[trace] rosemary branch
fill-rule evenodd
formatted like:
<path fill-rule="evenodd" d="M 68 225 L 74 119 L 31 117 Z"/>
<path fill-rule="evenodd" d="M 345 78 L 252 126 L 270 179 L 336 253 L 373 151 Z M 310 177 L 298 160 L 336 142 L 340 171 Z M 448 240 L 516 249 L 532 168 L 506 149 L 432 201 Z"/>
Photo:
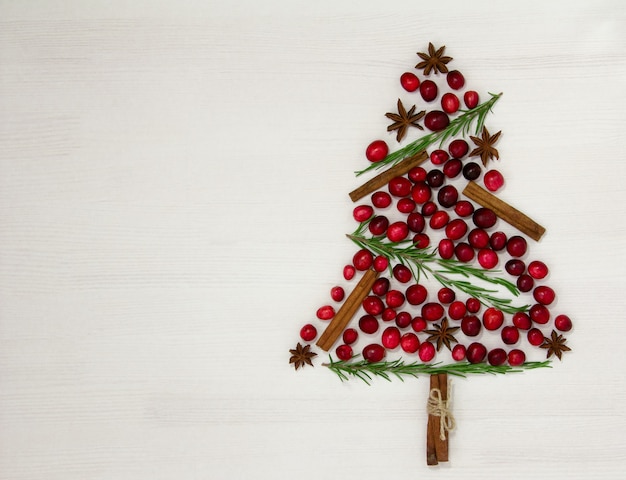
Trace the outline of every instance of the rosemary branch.
<path fill-rule="evenodd" d="M 482 130 L 487 115 L 502 94 L 494 94 L 490 93 L 491 98 L 485 102 L 470 110 L 463 111 L 464 113 L 451 121 L 447 128 L 440 131 L 434 132 L 421 137 L 397 151 L 391 153 L 380 162 L 373 163 L 363 170 L 355 172 L 357 177 L 373 169 L 379 169 L 387 165 L 392 166 L 405 158 L 425 149 L 432 144 L 438 141 L 442 144 L 449 138 L 456 136 L 461 132 L 465 136 L 470 130 L 472 123 L 476 120 L 475 134 L 478 135 Z"/>
<path fill-rule="evenodd" d="M 452 259 L 442 259 L 436 253 L 436 249 L 425 249 L 417 248 L 411 239 L 400 242 L 385 241 L 383 236 L 366 238 L 363 234 L 367 222 L 362 222 L 354 233 L 346 236 L 361 248 L 365 248 L 376 255 L 382 255 L 390 261 L 390 269 L 392 261 L 405 265 L 410 269 L 416 281 L 420 281 L 421 276 L 428 278 L 429 274 L 443 286 L 458 290 L 478 299 L 483 305 L 492 306 L 510 314 L 528 310 L 529 306 L 513 306 L 511 298 L 501 298 L 497 296 L 498 290 L 489 289 L 465 280 L 469 278 L 479 279 L 490 284 L 502 286 L 515 296 L 519 296 L 520 292 L 516 286 L 507 280 L 491 274 L 500 272 L 494 271 L 487 272 L 483 270 Z M 435 269 L 430 265 L 434 264 L 440 268 Z M 464 278 L 453 278 L 459 276 Z"/>
<path fill-rule="evenodd" d="M 515 373 L 538 368 L 551 368 L 550 361 L 536 362 L 527 362 L 517 367 L 506 365 L 494 366 L 487 363 L 477 363 L 461 362 L 449 364 L 436 363 L 428 364 L 414 362 L 406 363 L 401 359 L 371 363 L 365 360 L 351 361 L 335 360 L 329 355 L 329 363 L 321 364 L 337 374 L 342 381 L 348 381 L 351 376 L 362 380 L 369 385 L 374 376 L 381 377 L 388 381 L 395 377 L 404 382 L 404 377 L 409 376 L 417 378 L 421 375 L 428 375 L 442 373 L 447 373 L 451 375 L 462 377 L 472 374 L 498 374 Z"/>

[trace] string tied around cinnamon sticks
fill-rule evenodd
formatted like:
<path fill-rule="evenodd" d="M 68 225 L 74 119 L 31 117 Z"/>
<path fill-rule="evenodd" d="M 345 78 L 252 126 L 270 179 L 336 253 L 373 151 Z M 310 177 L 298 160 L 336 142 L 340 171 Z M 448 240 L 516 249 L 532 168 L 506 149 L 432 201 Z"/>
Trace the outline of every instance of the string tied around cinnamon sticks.
<path fill-rule="evenodd" d="M 430 391 L 427 406 L 427 410 L 429 415 L 440 417 L 440 431 L 439 433 L 441 441 L 446 440 L 446 433 L 455 429 L 456 423 L 453 415 L 451 411 L 451 401 L 449 400 L 451 387 L 450 381 L 448 381 L 448 399 L 444 399 L 442 392 L 439 388 L 432 388 Z"/>

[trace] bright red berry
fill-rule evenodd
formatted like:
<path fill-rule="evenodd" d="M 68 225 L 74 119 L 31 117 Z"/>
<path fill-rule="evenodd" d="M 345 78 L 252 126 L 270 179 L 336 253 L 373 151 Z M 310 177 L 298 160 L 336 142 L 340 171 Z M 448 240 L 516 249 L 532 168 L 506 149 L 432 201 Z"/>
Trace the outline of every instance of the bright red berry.
<path fill-rule="evenodd" d="M 412 320 L 411 324 L 411 328 L 416 332 L 420 332 L 426 329 L 427 328 L 427 324 L 425 320 L 421 317 L 417 316 Z"/>
<path fill-rule="evenodd" d="M 406 332 L 401 338 L 400 343 L 401 349 L 407 353 L 415 353 L 419 349 L 420 343 L 418 336 L 411 332 Z"/>
<path fill-rule="evenodd" d="M 329 320 L 333 318 L 335 314 L 335 311 L 333 307 L 329 305 L 326 305 L 319 308 L 316 313 L 317 318 L 321 320 Z"/>
<path fill-rule="evenodd" d="M 388 186 L 389 193 L 393 196 L 400 197 L 404 197 L 409 195 L 413 184 L 408 178 L 402 176 L 398 176 L 393 178 L 389 181 Z"/>
<path fill-rule="evenodd" d="M 369 161 L 374 163 L 382 161 L 387 155 L 389 151 L 387 144 L 382 140 L 376 140 L 370 143 L 366 149 L 366 157 Z"/>
<path fill-rule="evenodd" d="M 410 72 L 406 72 L 401 75 L 400 80 L 401 85 L 406 91 L 410 92 L 414 92 L 419 88 L 420 82 L 419 78 L 414 74 Z"/>
<path fill-rule="evenodd" d="M 386 270 L 388 266 L 389 260 L 385 257 L 381 255 L 375 257 L 373 262 L 373 266 L 374 270 L 378 272 L 382 272 Z"/>
<path fill-rule="evenodd" d="M 330 291 L 331 297 L 335 302 L 340 302 L 344 299 L 345 295 L 345 290 L 340 286 L 336 286 L 331 288 L 331 293 Z"/>
<path fill-rule="evenodd" d="M 448 92 L 443 95 L 441 101 L 441 106 L 443 111 L 450 114 L 457 112 L 460 107 L 460 100 L 455 94 Z"/>
<path fill-rule="evenodd" d="M 353 349 L 349 345 L 343 344 L 341 345 L 340 345 L 336 348 L 335 352 L 339 360 L 347 361 L 351 359 L 353 355 Z"/>
<path fill-rule="evenodd" d="M 386 233 L 388 239 L 392 242 L 401 242 L 406 239 L 409 233 L 409 229 L 407 223 L 402 221 L 398 221 L 391 224 L 388 228 Z"/>
<path fill-rule="evenodd" d="M 386 301 L 387 305 L 391 308 L 397 308 L 403 305 L 405 301 L 405 297 L 403 293 L 398 290 L 393 289 L 387 292 L 386 297 Z"/>
<path fill-rule="evenodd" d="M 493 307 L 489 307 L 484 311 L 483 316 L 483 324 L 486 329 L 493 331 L 498 329 L 502 326 L 504 319 L 504 315 L 502 311 Z"/>
<path fill-rule="evenodd" d="M 457 158 L 452 158 L 445 163 L 443 167 L 443 172 L 445 176 L 451 179 L 455 178 L 459 175 L 462 170 L 463 166 L 462 161 Z"/>
<path fill-rule="evenodd" d="M 458 320 L 462 319 L 465 315 L 467 310 L 464 302 L 456 300 L 449 305 L 448 310 L 448 316 L 453 320 Z"/>
<path fill-rule="evenodd" d="M 430 186 L 426 182 L 422 181 L 414 184 L 412 188 L 411 193 L 412 198 L 415 202 L 419 204 L 423 204 L 431 199 L 432 192 Z"/>
<path fill-rule="evenodd" d="M 518 342 L 520 336 L 519 331 L 515 326 L 508 325 L 503 328 L 501 332 L 501 337 L 504 343 L 508 345 L 512 345 Z"/>
<path fill-rule="evenodd" d="M 401 213 L 408 214 L 414 211 L 416 207 L 416 203 L 412 199 L 408 198 L 402 198 L 400 199 L 399 199 L 396 205 L 397 210 Z"/>
<path fill-rule="evenodd" d="M 480 310 L 481 306 L 480 302 L 477 298 L 471 297 L 466 300 L 466 307 L 469 313 L 476 313 Z"/>
<path fill-rule="evenodd" d="M 491 269 L 495 267 L 498 263 L 498 256 L 496 252 L 488 248 L 484 248 L 479 251 L 477 256 L 479 264 L 485 269 Z"/>
<path fill-rule="evenodd" d="M 441 239 L 438 245 L 438 252 L 440 257 L 444 259 L 449 259 L 453 257 L 454 253 L 454 248 L 455 246 L 452 240 L 448 238 L 443 238 L 445 239 Z"/>
<path fill-rule="evenodd" d="M 449 214 L 445 210 L 441 210 L 434 213 L 430 219 L 429 224 L 431 228 L 436 230 L 444 228 L 447 224 L 450 218 Z"/>
<path fill-rule="evenodd" d="M 472 203 L 466 200 L 461 200 L 456 203 L 455 208 L 455 213 L 461 217 L 467 217 L 473 214 L 474 210 Z"/>
<path fill-rule="evenodd" d="M 388 307 L 383 310 L 383 311 L 381 315 L 382 320 L 385 322 L 389 322 L 395 319 L 397 313 L 395 309 Z"/>
<path fill-rule="evenodd" d="M 389 193 L 381 191 L 373 193 L 371 197 L 372 203 L 376 208 L 383 209 L 388 207 L 392 203 L 392 199 Z"/>
<path fill-rule="evenodd" d="M 555 317 L 554 323 L 556 328 L 561 331 L 566 332 L 571 330 L 573 325 L 571 320 L 567 315 L 561 314 Z"/>
<path fill-rule="evenodd" d="M 517 312 L 513 314 L 512 320 L 515 327 L 522 330 L 528 330 L 532 327 L 532 322 L 530 318 L 527 313 L 523 312 Z"/>
<path fill-rule="evenodd" d="M 464 102 L 467 108 L 471 109 L 475 108 L 478 104 L 479 100 L 479 96 L 477 92 L 475 91 L 467 91 L 464 95 Z"/>
<path fill-rule="evenodd" d="M 550 313 L 547 307 L 541 304 L 535 304 L 530 307 L 529 314 L 530 318 L 536 323 L 541 324 L 547 324 L 550 318 Z"/>
<path fill-rule="evenodd" d="M 422 362 L 428 362 L 432 360 L 435 356 L 436 353 L 435 346 L 431 343 L 427 341 L 420 344 L 418 351 L 418 356 Z"/>
<path fill-rule="evenodd" d="M 383 301 L 379 297 L 375 296 L 368 296 L 363 300 L 362 304 L 363 308 L 367 314 L 374 316 L 380 315 L 383 311 L 385 307 Z"/>
<path fill-rule="evenodd" d="M 476 228 L 471 230 L 468 236 L 468 243 L 473 247 L 478 249 L 485 248 L 489 247 L 489 234 L 484 230 L 480 228 Z"/>
<path fill-rule="evenodd" d="M 421 311 L 421 316 L 427 321 L 433 322 L 438 320 L 442 318 L 445 312 L 444 307 L 438 303 L 431 302 L 426 304 L 422 306 Z"/>
<path fill-rule="evenodd" d="M 499 171 L 494 169 L 495 170 L 490 170 L 486 172 L 483 178 L 483 181 L 488 191 L 494 192 L 500 189 L 504 184 L 504 177 Z"/>
<path fill-rule="evenodd" d="M 356 329 L 352 328 L 348 328 L 343 332 L 342 337 L 344 343 L 349 345 L 352 344 L 357 341 L 358 337 L 358 333 Z"/>
<path fill-rule="evenodd" d="M 518 366 L 522 365 L 525 361 L 526 357 L 525 353 L 521 350 L 517 349 L 514 349 L 509 352 L 508 357 L 508 361 L 509 365 L 514 366 Z"/>
<path fill-rule="evenodd" d="M 397 347 L 400 343 L 401 336 L 400 332 L 398 328 L 394 326 L 390 326 L 385 329 L 382 334 L 381 341 L 383 346 L 388 349 L 393 349 Z"/>
<path fill-rule="evenodd" d="M 464 345 L 458 344 L 453 347 L 453 348 L 451 353 L 452 357 L 455 361 L 463 361 L 466 357 L 466 348 Z"/>
<path fill-rule="evenodd" d="M 363 249 L 357 251 L 353 257 L 353 264 L 356 269 L 360 271 L 363 271 L 368 269 L 372 266 L 373 262 L 373 256 L 369 250 Z"/>
<path fill-rule="evenodd" d="M 535 279 L 542 279 L 547 276 L 549 272 L 548 268 L 545 263 L 536 260 L 530 262 L 528 266 L 528 273 Z"/>
<path fill-rule="evenodd" d="M 300 332 L 300 336 L 303 340 L 308 342 L 313 340 L 315 339 L 317 335 L 317 331 L 316 327 L 311 324 L 306 324 L 301 328 Z"/>
<path fill-rule="evenodd" d="M 356 272 L 355 266 L 351 265 L 345 265 L 343 269 L 343 275 L 346 280 L 351 280 L 354 276 Z"/>
<path fill-rule="evenodd" d="M 373 207 L 369 205 L 359 205 L 353 209 L 353 218 L 358 222 L 363 222 L 369 219 L 373 215 L 374 211 Z"/>
<path fill-rule="evenodd" d="M 529 330 L 527 334 L 527 338 L 530 344 L 534 346 L 538 346 L 542 344 L 544 342 L 544 338 L 543 334 L 540 330 L 536 328 L 533 328 Z"/>
<path fill-rule="evenodd" d="M 431 162 L 435 165 L 441 165 L 445 163 L 449 158 L 449 157 L 448 153 L 444 150 L 438 149 L 431 152 L 430 156 Z"/>
<path fill-rule="evenodd" d="M 536 287 L 533 291 L 533 296 L 535 300 L 539 303 L 543 305 L 550 305 L 555 299 L 555 292 L 550 286 L 541 285 Z"/>

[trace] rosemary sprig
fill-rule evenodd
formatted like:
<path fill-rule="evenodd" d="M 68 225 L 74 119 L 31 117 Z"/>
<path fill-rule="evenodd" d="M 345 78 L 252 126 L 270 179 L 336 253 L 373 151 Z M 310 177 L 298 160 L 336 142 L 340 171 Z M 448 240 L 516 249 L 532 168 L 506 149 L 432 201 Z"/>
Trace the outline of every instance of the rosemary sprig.
<path fill-rule="evenodd" d="M 387 165 L 392 166 L 405 158 L 425 149 L 432 144 L 438 141 L 442 144 L 449 138 L 456 136 L 461 132 L 464 136 L 470 131 L 472 123 L 476 120 L 475 134 L 478 135 L 482 130 L 487 115 L 493 106 L 503 93 L 495 94 L 490 93 L 491 97 L 490 99 L 471 110 L 463 110 L 463 114 L 452 120 L 448 126 L 443 130 L 425 135 L 402 148 L 389 154 L 385 159 L 379 162 L 373 163 L 363 170 L 355 172 L 357 177 L 373 169 L 379 169 Z"/>
<path fill-rule="evenodd" d="M 550 361 L 536 362 L 527 362 L 517 367 L 506 365 L 495 366 L 485 363 L 474 364 L 467 362 L 461 362 L 449 364 L 436 363 L 432 364 L 427 364 L 415 362 L 406 363 L 401 359 L 371 363 L 365 360 L 355 360 L 356 356 L 350 361 L 335 360 L 329 355 L 329 363 L 321 364 L 337 374 L 342 381 L 350 380 L 350 376 L 363 380 L 368 386 L 373 377 L 381 377 L 388 381 L 395 377 L 404 382 L 404 377 L 409 376 L 417 378 L 421 375 L 428 375 L 442 373 L 447 373 L 451 375 L 462 377 L 473 374 L 498 374 L 515 373 L 538 368 L 551 368 Z"/>
<path fill-rule="evenodd" d="M 436 249 L 425 249 L 417 248 L 411 239 L 401 242 L 385 241 L 383 236 L 375 236 L 368 238 L 363 235 L 367 222 L 362 222 L 354 233 L 346 236 L 361 248 L 365 248 L 376 255 L 382 255 L 390 261 L 390 269 L 393 261 L 407 266 L 411 271 L 415 280 L 419 282 L 422 276 L 428 278 L 429 274 L 442 285 L 465 293 L 476 298 L 485 305 L 492 306 L 510 314 L 528 310 L 529 306 L 513 306 L 511 298 L 501 298 L 497 296 L 498 290 L 489 289 L 465 280 L 469 278 L 478 279 L 491 284 L 505 287 L 513 296 L 519 296 L 520 292 L 514 284 L 493 274 L 500 271 L 492 271 L 488 272 L 464 263 L 450 259 L 442 259 L 436 253 Z M 433 268 L 432 264 L 440 268 Z M 453 278 L 459 276 L 464 278 Z"/>

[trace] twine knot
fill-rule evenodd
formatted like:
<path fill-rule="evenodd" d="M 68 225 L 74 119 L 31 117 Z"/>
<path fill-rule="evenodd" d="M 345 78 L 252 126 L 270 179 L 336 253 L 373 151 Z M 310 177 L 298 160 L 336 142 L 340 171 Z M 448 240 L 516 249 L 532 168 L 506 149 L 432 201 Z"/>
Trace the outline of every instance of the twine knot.
<path fill-rule="evenodd" d="M 427 407 L 428 414 L 440 417 L 440 440 L 446 440 L 446 431 L 451 431 L 456 427 L 455 420 L 450 409 L 451 402 L 448 400 L 443 400 L 441 390 L 437 388 L 430 389 L 430 392 Z M 450 386 L 447 391 L 450 392 Z"/>

